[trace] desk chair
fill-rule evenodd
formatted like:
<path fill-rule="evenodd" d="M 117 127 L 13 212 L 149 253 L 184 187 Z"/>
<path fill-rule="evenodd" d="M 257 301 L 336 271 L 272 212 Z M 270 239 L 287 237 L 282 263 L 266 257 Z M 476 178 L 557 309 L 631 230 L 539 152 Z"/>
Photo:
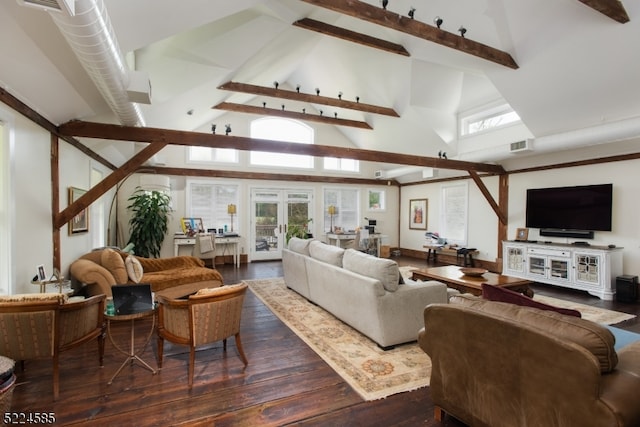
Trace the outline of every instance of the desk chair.
<path fill-rule="evenodd" d="M 193 256 L 201 259 L 205 262 L 205 266 L 208 266 L 207 261 L 211 262 L 211 268 L 215 269 L 215 261 L 216 253 L 215 236 L 211 234 L 196 234 L 195 244 L 192 253 Z"/>

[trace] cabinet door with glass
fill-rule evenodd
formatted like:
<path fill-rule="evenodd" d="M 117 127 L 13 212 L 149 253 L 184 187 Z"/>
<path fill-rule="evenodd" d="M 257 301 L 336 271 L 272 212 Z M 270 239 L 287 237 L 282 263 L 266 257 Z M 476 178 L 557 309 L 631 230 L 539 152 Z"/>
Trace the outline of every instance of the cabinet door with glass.
<path fill-rule="evenodd" d="M 589 287 L 598 287 L 601 281 L 602 271 L 602 256 L 594 254 L 575 252 L 574 256 L 575 272 L 575 282 Z"/>
<path fill-rule="evenodd" d="M 526 251 L 526 247 L 521 245 L 505 244 L 504 249 L 504 257 L 503 274 L 517 276 L 521 276 L 525 273 Z"/>

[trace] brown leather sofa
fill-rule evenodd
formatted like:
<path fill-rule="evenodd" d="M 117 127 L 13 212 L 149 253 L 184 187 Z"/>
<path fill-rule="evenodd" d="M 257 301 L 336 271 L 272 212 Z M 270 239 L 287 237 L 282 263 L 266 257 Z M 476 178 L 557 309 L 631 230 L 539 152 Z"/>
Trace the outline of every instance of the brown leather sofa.
<path fill-rule="evenodd" d="M 640 392 L 640 342 L 629 344 L 617 353 L 614 349 L 615 338 L 607 328 L 590 321 L 553 312 L 461 295 L 451 299 L 451 304 L 431 304 L 424 309 L 425 328 L 419 332 L 419 345 L 432 359 L 430 391 L 435 407 L 435 419 L 441 419 L 444 411 L 471 426 L 511 427 L 516 426 L 594 426 L 640 426 L 640 406 L 637 399 Z"/>
<path fill-rule="evenodd" d="M 189 256 L 181 256 L 155 259 L 134 256 L 142 270 L 137 282 L 142 283 L 149 283 L 153 292 L 159 293 L 168 298 L 179 297 L 196 291 L 200 289 L 221 286 L 223 282 L 221 274 L 216 270 L 205 267 L 203 261 L 195 257 Z M 70 271 L 73 280 L 86 284 L 88 295 L 104 294 L 111 297 L 111 286 L 116 284 L 135 283 L 128 272 L 125 262 L 129 254 L 111 249 L 104 249 L 87 253 L 71 264 Z"/>

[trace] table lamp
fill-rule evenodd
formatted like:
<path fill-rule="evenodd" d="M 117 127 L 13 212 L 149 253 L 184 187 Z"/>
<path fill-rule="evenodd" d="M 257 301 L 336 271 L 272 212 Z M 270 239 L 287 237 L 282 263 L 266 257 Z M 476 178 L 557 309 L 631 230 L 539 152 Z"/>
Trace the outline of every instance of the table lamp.
<path fill-rule="evenodd" d="M 227 211 L 230 216 L 231 220 L 231 225 L 230 229 L 233 233 L 233 215 L 236 214 L 236 205 L 234 204 L 229 204 L 227 207 Z"/>
<path fill-rule="evenodd" d="M 332 233 L 334 232 L 333 223 L 333 216 L 336 214 L 337 210 L 335 206 L 333 205 L 329 205 L 328 208 L 328 213 L 330 216 L 330 232 Z"/>

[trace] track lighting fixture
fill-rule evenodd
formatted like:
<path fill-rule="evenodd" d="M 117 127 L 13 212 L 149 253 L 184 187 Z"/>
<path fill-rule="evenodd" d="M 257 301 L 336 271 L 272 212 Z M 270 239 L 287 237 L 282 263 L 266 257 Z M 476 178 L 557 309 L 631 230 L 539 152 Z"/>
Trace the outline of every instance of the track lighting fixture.
<path fill-rule="evenodd" d="M 217 125 L 216 124 L 212 124 L 211 127 L 212 134 L 215 134 L 216 133 L 216 129 Z"/>
<path fill-rule="evenodd" d="M 415 10 L 417 10 L 413 7 L 411 7 L 408 13 L 408 16 L 412 19 L 414 19 Z"/>
<path fill-rule="evenodd" d="M 436 16 L 434 19 L 434 22 L 438 29 L 440 29 L 443 22 L 443 20 L 440 16 Z"/>
<path fill-rule="evenodd" d="M 274 84 L 273 82 L 275 89 L 278 89 L 279 85 L 278 81 L 274 81 Z"/>
<path fill-rule="evenodd" d="M 225 127 L 225 135 L 227 135 L 228 136 L 231 132 L 232 131 L 231 126 L 230 124 L 226 124 Z"/>
<path fill-rule="evenodd" d="M 464 38 L 467 31 L 467 29 L 463 26 L 459 26 L 461 27 L 457 30 L 460 32 L 461 37 L 463 37 Z"/>

